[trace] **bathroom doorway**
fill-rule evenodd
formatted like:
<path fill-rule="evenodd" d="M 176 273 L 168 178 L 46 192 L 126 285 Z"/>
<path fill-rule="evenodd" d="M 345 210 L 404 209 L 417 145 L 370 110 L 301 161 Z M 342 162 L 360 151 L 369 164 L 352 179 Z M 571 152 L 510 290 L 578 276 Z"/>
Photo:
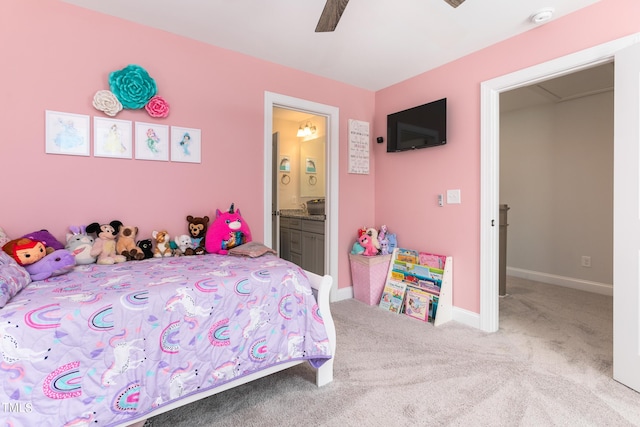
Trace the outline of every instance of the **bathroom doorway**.
<path fill-rule="evenodd" d="M 274 175 L 281 177 L 284 173 L 279 172 L 280 164 L 284 159 L 274 159 L 274 145 L 279 145 L 282 141 L 282 131 L 274 128 L 274 110 L 283 109 L 305 114 L 324 121 L 325 137 L 324 157 L 325 171 L 324 176 L 325 212 L 323 260 L 324 272 L 333 278 L 331 297 L 332 302 L 337 299 L 338 280 L 338 233 L 339 167 L 339 111 L 337 107 L 268 92 L 265 92 L 265 134 L 264 169 L 265 173 L 264 186 L 264 240 L 265 244 L 274 248 L 278 247 L 278 241 L 274 242 L 274 221 L 277 227 L 278 219 L 273 220 L 274 204 L 275 194 L 273 179 Z M 313 153 L 305 157 L 305 173 L 301 175 L 300 182 L 304 179 L 310 184 L 313 180 L 317 186 L 319 178 L 318 169 L 311 166 L 306 167 L 306 157 L 313 159 L 316 154 Z M 302 197 L 305 201 L 313 200 L 313 196 Z M 274 144 L 274 134 L 277 130 L 277 142 Z M 307 123 L 303 122 L 302 128 L 304 132 Z M 319 130 L 316 122 L 316 136 Z M 314 181 L 310 176 L 316 176 Z M 311 122 L 309 128 L 315 124 Z M 286 170 L 286 161 L 283 166 Z"/>

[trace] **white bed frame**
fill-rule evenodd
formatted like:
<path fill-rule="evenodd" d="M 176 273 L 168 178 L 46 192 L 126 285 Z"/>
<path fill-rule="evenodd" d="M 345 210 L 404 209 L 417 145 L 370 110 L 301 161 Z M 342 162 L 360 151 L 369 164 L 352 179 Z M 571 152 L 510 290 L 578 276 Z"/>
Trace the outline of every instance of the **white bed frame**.
<path fill-rule="evenodd" d="M 333 366 L 335 357 L 336 345 L 336 331 L 335 326 L 330 309 L 330 293 L 333 281 L 330 275 L 320 276 L 314 273 L 305 271 L 315 292 L 318 304 L 326 329 L 332 352 L 333 357 L 325 362 L 316 372 L 316 383 L 319 388 L 333 381 Z M 119 426 L 142 427 L 147 419 L 199 400 L 267 376 L 305 362 L 305 360 L 283 363 L 237 379 L 224 384 L 218 387 L 195 394 L 171 403 L 144 415 L 144 418 L 133 422 L 129 421 Z"/>

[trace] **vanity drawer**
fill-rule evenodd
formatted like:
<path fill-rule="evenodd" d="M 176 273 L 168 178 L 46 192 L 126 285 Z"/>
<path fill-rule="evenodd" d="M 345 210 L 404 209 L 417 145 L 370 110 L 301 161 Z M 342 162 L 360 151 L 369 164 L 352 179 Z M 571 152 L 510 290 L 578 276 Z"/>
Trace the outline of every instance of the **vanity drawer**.
<path fill-rule="evenodd" d="M 300 254 L 302 251 L 302 232 L 299 230 L 292 230 L 294 229 L 290 230 L 290 248 L 289 248 L 292 253 L 296 253 Z"/>
<path fill-rule="evenodd" d="M 280 222 L 281 227 L 283 227 L 300 230 L 302 225 L 302 221 L 300 218 L 286 217 L 281 217 L 281 224 Z"/>
<path fill-rule="evenodd" d="M 325 228 L 325 222 L 323 221 L 307 220 L 303 220 L 302 225 L 302 229 L 303 231 L 315 233 L 320 234 L 324 234 Z"/>

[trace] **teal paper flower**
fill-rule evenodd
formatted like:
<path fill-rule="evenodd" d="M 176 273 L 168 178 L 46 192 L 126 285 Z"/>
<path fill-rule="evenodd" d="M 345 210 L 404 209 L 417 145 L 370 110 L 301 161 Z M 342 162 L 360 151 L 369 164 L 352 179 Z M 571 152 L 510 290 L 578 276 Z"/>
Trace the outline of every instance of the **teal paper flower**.
<path fill-rule="evenodd" d="M 157 92 L 157 87 L 155 81 L 148 73 L 145 69 L 137 65 L 129 65 L 121 70 L 111 72 L 109 76 L 109 83 L 111 91 L 118 99 L 125 109 L 139 109 L 144 107 L 147 103 Z"/>

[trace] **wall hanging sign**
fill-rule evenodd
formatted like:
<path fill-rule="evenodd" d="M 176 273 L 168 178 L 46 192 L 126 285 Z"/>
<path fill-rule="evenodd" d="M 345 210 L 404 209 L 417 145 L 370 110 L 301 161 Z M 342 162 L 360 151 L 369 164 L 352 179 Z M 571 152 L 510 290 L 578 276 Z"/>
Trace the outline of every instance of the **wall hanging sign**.
<path fill-rule="evenodd" d="M 59 154 L 85 156 L 90 156 L 90 116 L 84 115 L 45 110 L 45 152 L 51 154 Z"/>
<path fill-rule="evenodd" d="M 169 161 L 169 127 L 166 125 L 153 124 L 151 123 L 135 122 L 135 159 Z"/>
<path fill-rule="evenodd" d="M 349 119 L 349 137 L 348 142 L 349 150 L 348 173 L 359 174 L 369 174 L 369 123 L 367 122 Z"/>
<path fill-rule="evenodd" d="M 131 121 L 94 117 L 94 156 L 99 157 L 123 158 L 131 159 L 133 154 L 132 133 L 132 123 Z"/>
<path fill-rule="evenodd" d="M 178 162 L 197 163 L 201 163 L 201 130 L 199 129 L 171 126 L 171 161 Z"/>

